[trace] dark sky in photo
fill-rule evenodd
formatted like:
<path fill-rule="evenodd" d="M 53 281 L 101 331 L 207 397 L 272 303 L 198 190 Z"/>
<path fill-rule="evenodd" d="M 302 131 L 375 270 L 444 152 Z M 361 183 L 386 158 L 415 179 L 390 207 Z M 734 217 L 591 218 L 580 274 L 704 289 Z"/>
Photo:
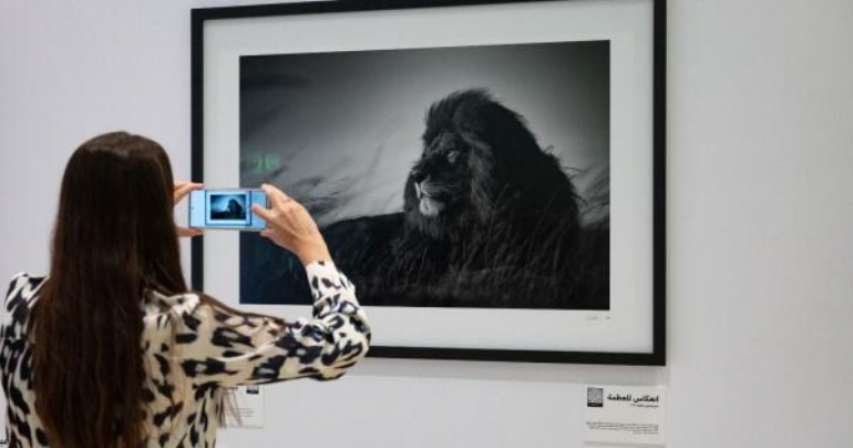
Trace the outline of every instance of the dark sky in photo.
<path fill-rule="evenodd" d="M 506 106 L 524 116 L 540 145 L 556 154 L 582 194 L 607 199 L 607 182 L 597 182 L 609 175 L 610 53 L 607 41 L 402 50 L 386 50 L 289 55 L 247 56 L 241 57 L 241 186 L 254 187 L 263 182 L 274 182 L 314 210 L 321 224 L 348 217 L 400 211 L 405 178 L 421 151 L 420 137 L 424 129 L 424 117 L 429 105 L 456 90 L 483 87 Z"/>

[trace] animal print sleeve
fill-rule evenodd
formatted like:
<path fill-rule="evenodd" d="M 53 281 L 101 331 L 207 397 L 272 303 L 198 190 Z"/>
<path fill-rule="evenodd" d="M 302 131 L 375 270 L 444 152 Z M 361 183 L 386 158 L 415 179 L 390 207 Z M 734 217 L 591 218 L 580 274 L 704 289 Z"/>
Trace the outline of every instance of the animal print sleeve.
<path fill-rule="evenodd" d="M 214 382 L 224 386 L 267 383 L 305 377 L 323 380 L 338 379 L 350 367 L 365 356 L 369 346 L 370 330 L 364 313 L 356 299 L 354 287 L 332 262 L 315 262 L 306 267 L 314 299 L 313 320 L 300 319 L 283 325 L 279 320 L 268 317 L 244 317 L 207 305 L 199 305 L 190 313 L 184 315 L 176 337 L 177 348 L 183 352 L 181 366 L 188 377 L 200 383 Z"/>

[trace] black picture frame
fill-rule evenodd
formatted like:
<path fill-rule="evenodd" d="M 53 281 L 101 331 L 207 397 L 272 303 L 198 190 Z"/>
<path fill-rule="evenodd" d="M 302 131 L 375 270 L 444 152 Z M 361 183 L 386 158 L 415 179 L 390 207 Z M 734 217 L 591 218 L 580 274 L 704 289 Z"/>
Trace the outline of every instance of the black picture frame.
<path fill-rule="evenodd" d="M 433 347 L 372 346 L 369 356 L 386 358 L 430 359 L 619 365 L 662 366 L 666 364 L 666 98 L 666 47 L 667 7 L 666 0 L 651 0 L 653 9 L 653 78 L 652 95 L 653 195 L 652 288 L 653 350 L 644 353 L 622 352 L 561 351 L 480 349 Z M 368 0 L 344 0 L 193 9 L 191 15 L 191 141 L 192 151 L 191 174 L 193 182 L 204 182 L 204 143 L 204 26 L 211 21 L 230 19 L 242 19 L 305 14 L 362 12 L 397 10 L 415 10 L 423 8 L 451 8 L 461 6 L 480 6 L 487 8 L 491 5 L 517 3 L 570 2 L 575 0 L 404 0 L 398 1 Z M 204 246 L 202 238 L 194 238 L 191 244 L 191 281 L 193 289 L 202 290 L 204 286 Z"/>

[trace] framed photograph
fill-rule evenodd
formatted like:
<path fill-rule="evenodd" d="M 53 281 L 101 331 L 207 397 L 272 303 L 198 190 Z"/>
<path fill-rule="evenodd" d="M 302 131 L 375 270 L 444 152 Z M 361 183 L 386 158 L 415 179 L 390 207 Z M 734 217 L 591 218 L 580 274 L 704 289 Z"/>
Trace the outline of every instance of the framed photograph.
<path fill-rule="evenodd" d="M 657 0 L 467 1 L 371 1 L 357 0 L 196 9 L 192 15 L 192 178 L 210 188 L 256 188 L 263 183 L 276 185 L 307 207 L 319 224 L 339 268 L 354 283 L 375 331 L 371 356 L 383 357 L 647 365 L 665 364 L 665 1 Z M 253 232 L 211 232 L 192 242 L 192 286 L 234 305 L 287 318 L 310 314 L 311 295 L 302 267 L 295 257 Z"/>

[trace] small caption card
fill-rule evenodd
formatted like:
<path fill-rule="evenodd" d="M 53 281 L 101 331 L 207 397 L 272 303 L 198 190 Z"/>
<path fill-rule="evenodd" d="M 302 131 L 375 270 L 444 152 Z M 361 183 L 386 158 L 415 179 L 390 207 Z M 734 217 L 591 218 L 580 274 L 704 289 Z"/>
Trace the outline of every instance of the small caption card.
<path fill-rule="evenodd" d="M 587 385 L 586 390 L 586 404 L 584 441 L 588 443 L 601 443 L 650 446 L 661 446 L 665 444 L 666 436 L 666 388 L 661 386 L 613 386 Z"/>
<path fill-rule="evenodd" d="M 234 401 L 229 404 L 226 399 L 226 427 L 231 428 L 263 428 L 264 422 L 264 406 L 263 389 L 259 386 L 243 386 L 232 389 L 234 392 Z"/>

